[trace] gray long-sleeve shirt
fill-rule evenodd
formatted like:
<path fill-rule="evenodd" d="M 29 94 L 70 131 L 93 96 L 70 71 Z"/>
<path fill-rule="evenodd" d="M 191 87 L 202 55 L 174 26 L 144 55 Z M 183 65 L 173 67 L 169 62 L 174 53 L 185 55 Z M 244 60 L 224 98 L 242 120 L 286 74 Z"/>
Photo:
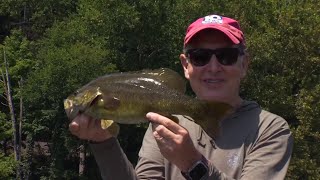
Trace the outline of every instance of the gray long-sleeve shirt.
<path fill-rule="evenodd" d="M 289 164 L 293 143 L 293 139 L 287 123 L 283 118 L 269 112 L 262 110 L 256 102 L 245 101 L 239 109 L 233 114 L 221 122 L 221 134 L 213 139 L 198 125 L 188 117 L 178 115 L 180 125 L 187 129 L 195 146 L 209 162 L 209 175 L 208 179 L 284 179 Z M 134 169 L 123 152 L 117 140 L 113 138 L 99 144 L 90 144 L 103 178 L 108 180 L 155 179 L 177 180 L 184 179 L 178 168 L 163 157 L 152 134 L 152 129 L 150 125 L 144 137 L 142 146 L 140 150 L 138 164 Z"/>

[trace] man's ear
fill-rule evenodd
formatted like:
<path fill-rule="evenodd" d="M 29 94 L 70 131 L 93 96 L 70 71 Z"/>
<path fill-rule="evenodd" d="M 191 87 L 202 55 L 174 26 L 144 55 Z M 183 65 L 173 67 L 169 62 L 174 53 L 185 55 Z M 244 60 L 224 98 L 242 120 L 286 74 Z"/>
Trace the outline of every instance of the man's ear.
<path fill-rule="evenodd" d="M 185 55 L 186 54 L 180 54 L 180 58 L 179 56 L 181 64 L 183 68 L 185 77 L 187 79 L 189 79 L 188 66 L 189 64 Z"/>

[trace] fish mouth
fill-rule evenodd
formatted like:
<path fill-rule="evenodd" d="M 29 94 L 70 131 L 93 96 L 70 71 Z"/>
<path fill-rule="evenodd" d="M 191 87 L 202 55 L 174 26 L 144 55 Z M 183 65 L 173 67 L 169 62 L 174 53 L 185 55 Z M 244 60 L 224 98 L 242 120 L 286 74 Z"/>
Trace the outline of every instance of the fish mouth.
<path fill-rule="evenodd" d="M 69 99 L 65 99 L 64 102 L 64 107 L 65 109 L 69 109 L 73 107 L 73 101 Z"/>
<path fill-rule="evenodd" d="M 67 99 L 64 100 L 64 105 L 65 111 L 67 115 L 67 117 L 71 120 L 73 120 L 78 114 L 80 110 L 79 109 L 77 106 L 78 105 L 75 105 L 73 100 Z"/>
<path fill-rule="evenodd" d="M 99 90 L 99 87 L 95 92 L 90 90 L 83 92 L 79 95 L 72 95 L 68 97 L 68 98 L 64 100 L 64 108 L 69 119 L 74 119 L 79 113 L 83 113 L 87 108 L 93 105 L 99 101 L 99 99 L 101 99 L 102 94 Z"/>

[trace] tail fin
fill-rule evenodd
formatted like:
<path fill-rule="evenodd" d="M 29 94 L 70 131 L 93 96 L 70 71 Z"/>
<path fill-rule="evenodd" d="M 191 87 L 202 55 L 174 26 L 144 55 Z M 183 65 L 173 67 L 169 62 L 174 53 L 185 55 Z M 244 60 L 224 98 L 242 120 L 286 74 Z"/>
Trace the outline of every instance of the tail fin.
<path fill-rule="evenodd" d="M 205 105 L 205 110 L 201 116 L 200 114 L 202 120 L 200 122 L 196 122 L 203 128 L 201 129 L 205 130 L 207 134 L 213 137 L 215 137 L 219 135 L 220 133 L 220 124 L 222 119 L 232 111 L 232 106 L 228 104 L 220 102 L 206 102 Z"/>
<path fill-rule="evenodd" d="M 233 108 L 232 107 L 230 104 L 219 102 L 208 102 L 207 104 L 208 108 L 208 112 L 214 116 L 217 120 L 221 120 L 222 119 L 231 112 Z"/>

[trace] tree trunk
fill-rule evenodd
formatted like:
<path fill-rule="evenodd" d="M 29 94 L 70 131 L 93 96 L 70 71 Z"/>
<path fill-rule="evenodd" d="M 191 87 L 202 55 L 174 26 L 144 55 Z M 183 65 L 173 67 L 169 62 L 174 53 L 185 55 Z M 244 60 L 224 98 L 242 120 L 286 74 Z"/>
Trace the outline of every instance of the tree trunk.
<path fill-rule="evenodd" d="M 7 85 L 5 76 L 2 70 L 2 68 L 0 68 L 1 78 L 1 83 L 3 83 L 4 95 L 6 95 L 2 97 L 7 101 L 7 96 L 6 98 L 7 92 Z M 3 151 L 5 156 L 8 156 L 8 149 L 7 145 L 9 140 L 7 139 L 9 138 L 5 138 L 3 141 Z"/>
<path fill-rule="evenodd" d="M 13 101 L 11 93 L 11 83 L 9 73 L 9 66 L 6 57 L 6 53 L 4 47 L 3 50 L 3 55 L 5 66 L 5 74 L 6 90 L 6 94 L 10 112 L 11 122 L 12 120 L 13 136 L 13 142 L 14 152 L 15 160 L 19 163 L 16 173 L 18 179 L 20 172 L 21 167 L 19 169 L 21 161 L 20 163 L 21 158 L 19 148 L 19 126 L 17 122 L 15 114 Z"/>
<path fill-rule="evenodd" d="M 19 166 L 17 170 L 18 171 L 17 175 L 17 179 L 18 177 L 22 180 L 23 178 L 22 166 L 21 161 L 22 156 L 21 154 L 22 138 L 22 129 L 23 113 L 23 102 L 22 91 L 21 93 L 23 86 L 23 78 L 21 77 L 19 82 L 20 96 L 20 107 L 19 120 L 18 134 L 18 140 L 17 149 L 19 156 L 18 158 L 20 163 L 19 162 Z"/>
<path fill-rule="evenodd" d="M 82 143 L 82 145 L 80 145 L 79 150 L 79 176 L 83 176 L 85 168 L 85 153 L 86 155 L 85 151 L 85 147 Z"/>

